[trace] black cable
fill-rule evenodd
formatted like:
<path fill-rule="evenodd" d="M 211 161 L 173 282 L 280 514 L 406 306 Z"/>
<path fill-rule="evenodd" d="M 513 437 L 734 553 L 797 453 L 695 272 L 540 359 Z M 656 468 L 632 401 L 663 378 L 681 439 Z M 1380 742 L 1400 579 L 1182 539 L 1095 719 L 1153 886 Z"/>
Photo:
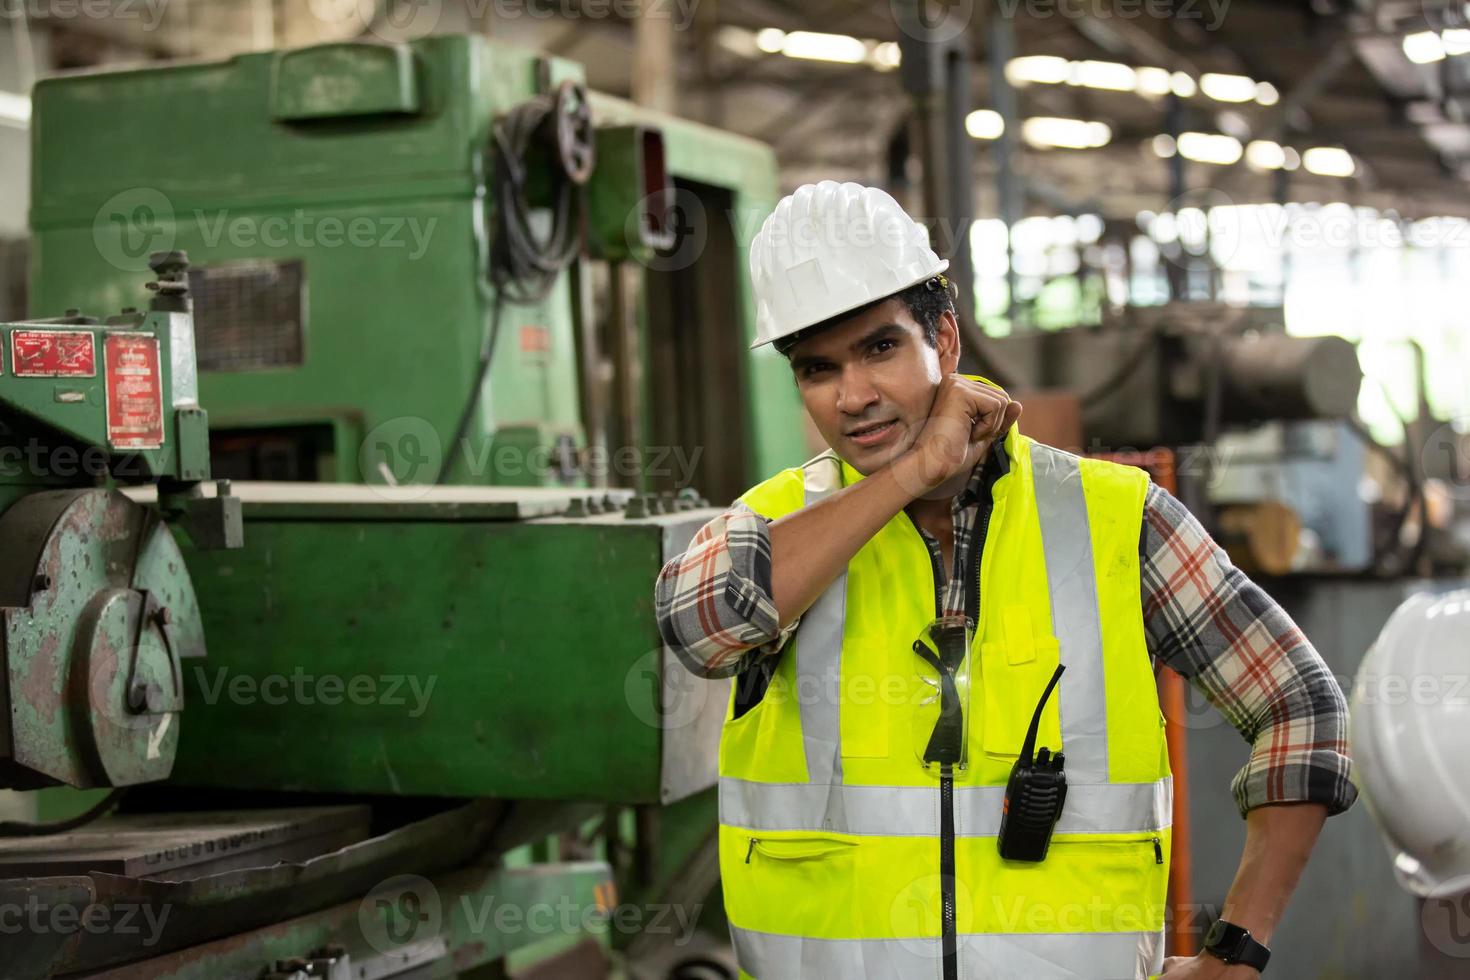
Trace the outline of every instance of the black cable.
<path fill-rule="evenodd" d="M 491 370 L 502 317 L 503 303 L 503 293 L 498 289 L 493 302 L 490 328 L 481 351 L 479 363 L 472 388 L 457 422 L 453 437 L 444 448 L 445 458 L 436 479 L 436 484 L 442 485 L 447 482 L 459 447 L 468 429 L 470 421 L 478 404 L 479 394 Z"/>
<path fill-rule="evenodd" d="M 451 439 L 445 448 L 446 456 L 435 483 L 446 484 L 493 364 L 505 302 L 526 305 L 542 302 L 579 251 L 582 202 L 578 178 L 570 171 L 575 153 L 569 143 L 577 134 L 560 126 L 560 115 L 569 111 L 565 87 L 554 93 L 541 93 L 521 103 L 495 122 L 490 142 L 490 195 L 494 213 L 487 275 L 495 291 L 490 324 L 472 385 Z M 555 198 L 550 227 L 543 237 L 536 233 L 528 187 L 532 171 L 527 166 L 540 152 L 552 162 L 545 170 Z M 578 91 L 572 94 L 585 106 L 585 96 Z"/>
<path fill-rule="evenodd" d="M 79 828 L 103 816 L 115 807 L 126 793 L 126 788 L 115 789 L 90 809 L 72 818 L 46 823 L 12 822 L 0 822 L 0 837 L 25 837 L 44 836 L 63 833 Z"/>

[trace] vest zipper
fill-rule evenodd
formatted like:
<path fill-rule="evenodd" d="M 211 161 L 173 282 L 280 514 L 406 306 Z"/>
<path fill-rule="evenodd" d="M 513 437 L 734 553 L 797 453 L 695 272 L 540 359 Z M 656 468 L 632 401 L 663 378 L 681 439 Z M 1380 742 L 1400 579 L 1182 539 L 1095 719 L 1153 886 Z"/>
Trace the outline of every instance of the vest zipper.
<path fill-rule="evenodd" d="M 971 549 L 970 560 L 971 566 L 970 570 L 973 581 L 975 604 L 972 629 L 978 633 L 980 613 L 981 583 L 980 571 L 981 565 L 981 557 L 988 533 L 988 527 L 993 507 L 993 501 L 984 511 L 978 531 Z"/>
<path fill-rule="evenodd" d="M 944 980 L 958 980 L 956 912 L 956 883 L 953 776 L 949 764 L 941 767 L 940 790 L 941 799 L 940 818 L 940 873 L 942 897 L 942 955 Z"/>
<path fill-rule="evenodd" d="M 750 864 L 755 846 L 758 842 L 758 838 L 752 837 L 749 840 L 749 845 L 745 859 L 745 864 Z"/>
<path fill-rule="evenodd" d="M 955 824 L 952 766 L 943 765 L 940 777 L 940 852 L 942 980 L 958 980 L 958 958 L 957 954 Z M 980 607 L 980 556 L 987 534 L 992 506 L 985 509 L 980 528 L 971 548 L 970 567 L 975 587 L 974 629 L 978 630 Z M 943 596 L 941 558 L 926 546 L 931 560 L 931 574 L 933 579 L 936 617 L 945 615 Z"/>
<path fill-rule="evenodd" d="M 1152 838 L 1152 841 L 1155 852 L 1156 864 L 1162 865 L 1164 862 L 1160 838 L 1156 836 Z"/>

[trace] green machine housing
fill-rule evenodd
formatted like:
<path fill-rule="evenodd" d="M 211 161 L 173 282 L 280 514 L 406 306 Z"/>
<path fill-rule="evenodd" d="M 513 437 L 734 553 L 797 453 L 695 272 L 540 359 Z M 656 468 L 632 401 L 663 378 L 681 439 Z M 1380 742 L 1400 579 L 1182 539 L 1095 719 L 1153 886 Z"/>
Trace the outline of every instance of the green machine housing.
<path fill-rule="evenodd" d="M 470 36 L 441 36 L 405 45 L 348 44 L 236 57 L 228 61 L 45 80 L 35 89 L 33 303 L 70 307 L 131 301 L 140 251 L 181 247 L 190 253 L 201 403 L 210 407 L 214 470 L 234 482 L 251 545 L 240 552 L 188 553 L 211 654 L 185 676 L 191 710 L 172 778 L 189 786 L 666 803 L 711 785 L 723 689 L 688 680 L 662 647 L 651 613 L 656 571 L 710 515 L 690 488 L 726 501 L 764 474 L 804 458 L 798 401 L 783 359 L 755 352 L 745 247 L 777 196 L 776 166 L 766 146 L 595 94 L 589 97 L 597 158 L 581 195 L 587 247 L 537 303 L 505 303 L 488 371 L 479 370 L 497 299 L 488 271 L 495 203 L 487 150 L 496 118 L 581 73 L 580 67 Z M 418 486 L 446 471 L 450 486 Z M 449 444 L 469 405 L 463 440 Z M 125 138 L 110 121 L 130 120 Z"/>
<path fill-rule="evenodd" d="M 494 208 L 488 149 L 495 120 L 539 92 L 582 75 L 580 66 L 471 36 L 444 36 L 402 45 L 347 44 L 237 57 L 232 60 L 44 80 L 35 88 L 32 305 L 38 309 L 115 308 L 132 303 L 147 253 L 168 246 L 190 252 L 203 403 L 210 407 L 219 476 L 421 483 L 456 456 L 452 482 L 517 484 L 577 481 L 579 466 L 520 466 L 506 461 L 515 450 L 558 459 L 592 445 L 679 448 L 698 455 L 690 481 L 711 499 L 729 499 L 761 475 L 801 457 L 802 442 L 789 373 L 780 357 L 746 351 L 754 332 L 744 248 L 779 194 L 774 158 L 764 145 L 592 93 L 596 164 L 584 189 L 589 259 L 573 264 L 540 303 L 506 306 L 492 368 L 474 392 L 496 296 L 488 276 Z M 419 436 L 421 454 L 378 464 L 403 435 Z M 477 404 L 462 446 L 445 446 L 471 396 Z M 673 490 L 645 465 L 629 486 Z M 652 247 L 686 228 L 672 253 Z"/>
<path fill-rule="evenodd" d="M 139 451 L 152 476 L 119 493 L 112 478 L 87 491 L 139 515 L 137 527 L 176 525 L 188 532 L 164 565 L 190 586 L 189 615 L 170 619 L 139 595 L 117 620 L 155 652 L 136 695 L 125 678 L 108 717 L 171 711 L 166 745 L 173 765 L 137 774 L 138 781 L 167 777 L 122 816 L 167 832 L 193 810 L 331 803 L 342 820 L 371 807 L 372 840 L 313 859 L 194 878 L 171 885 L 98 873 L 65 847 L 45 858 L 91 876 L 76 902 L 166 894 L 181 920 L 138 968 L 169 977 L 328 975 L 351 964 L 444 977 L 542 945 L 535 936 L 448 920 L 484 898 L 536 894 L 602 908 L 615 899 L 702 902 L 713 882 L 715 752 L 728 686 L 692 678 L 662 645 L 651 613 L 654 575 L 725 499 L 806 454 L 798 400 L 783 359 L 747 348 L 754 334 L 745 249 L 779 192 L 768 147 L 592 92 L 579 99 L 590 136 L 573 155 L 590 167 L 574 194 L 579 247 L 539 298 L 511 299 L 493 272 L 500 207 L 492 140 L 516 109 L 581 84 L 581 67 L 471 36 L 440 36 L 405 44 L 344 44 L 45 80 L 34 90 L 31 301 L 35 310 L 137 308 L 150 254 L 187 250 L 190 264 L 173 270 L 193 325 L 186 357 L 175 314 L 144 314 L 177 391 L 197 381 L 196 409 L 169 414 L 165 448 Z M 31 949 L 20 975 L 64 975 L 139 961 L 113 937 L 84 936 L 79 945 Z M 398 872 L 430 876 L 447 912 L 442 932 L 417 932 L 412 908 L 362 893 Z M 555 187 L 541 187 L 546 160 L 526 158 L 533 230 L 553 227 Z M 77 888 L 78 877 L 0 879 L 0 896 Z M 180 661 L 165 626 L 208 644 L 208 657 Z M 13 392 L 28 399 L 77 398 L 51 379 Z M 146 761 L 153 727 L 115 754 Z M 124 323 L 87 325 L 96 337 L 136 329 L 137 313 Z M 369 934 L 396 923 L 408 931 L 376 945 Z M 617 936 L 628 955 L 657 937 Z"/>
<path fill-rule="evenodd" d="M 127 309 L 103 322 L 76 314 L 0 326 L 0 654 L 0 787 L 126 787 L 168 776 L 179 739 L 185 660 L 205 655 L 204 638 L 197 598 L 170 525 L 183 525 L 201 548 L 240 546 L 239 503 L 222 487 L 206 502 L 198 487 L 209 475 L 206 414 L 198 402 L 192 330 L 185 297 L 185 256 L 172 252 L 153 257 L 155 297 L 147 310 Z M 120 490 L 138 486 L 151 488 L 156 506 L 142 506 Z"/>

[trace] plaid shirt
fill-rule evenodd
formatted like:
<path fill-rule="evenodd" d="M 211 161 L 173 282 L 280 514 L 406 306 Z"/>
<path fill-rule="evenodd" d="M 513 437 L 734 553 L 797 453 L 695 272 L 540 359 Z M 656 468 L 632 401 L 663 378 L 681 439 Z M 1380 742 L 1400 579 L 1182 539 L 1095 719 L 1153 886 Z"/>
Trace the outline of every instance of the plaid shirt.
<path fill-rule="evenodd" d="M 1356 799 L 1347 747 L 1347 708 L 1343 693 L 1321 657 L 1281 607 L 1236 567 L 1186 508 L 1167 491 L 1150 483 L 1140 537 L 1141 601 L 1148 651 L 1154 659 L 1183 675 L 1253 747 L 1248 761 L 1231 783 L 1240 813 L 1264 804 L 1300 801 L 1323 802 L 1333 815 L 1348 808 Z M 799 624 L 799 617 L 782 629 L 771 592 L 771 544 L 767 520 L 739 502 L 698 531 L 685 553 L 666 563 L 654 588 L 657 618 L 663 639 L 691 670 L 709 678 L 736 675 L 761 658 L 779 653 Z M 952 504 L 954 539 L 952 570 L 945 577 L 939 541 L 920 530 L 942 580 L 946 614 L 965 615 L 965 569 L 991 501 L 990 486 L 1008 467 L 1002 445 L 998 443 Z"/>

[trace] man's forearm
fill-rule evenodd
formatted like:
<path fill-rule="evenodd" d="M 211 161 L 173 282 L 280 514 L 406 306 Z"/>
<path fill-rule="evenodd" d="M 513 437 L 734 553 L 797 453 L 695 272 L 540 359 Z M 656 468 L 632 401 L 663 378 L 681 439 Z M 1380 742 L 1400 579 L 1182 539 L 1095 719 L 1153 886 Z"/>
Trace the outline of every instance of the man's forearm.
<path fill-rule="evenodd" d="M 915 498 L 907 488 L 917 485 L 916 477 L 906 477 L 906 468 L 916 465 L 912 454 L 905 454 L 893 463 L 820 501 L 773 522 L 770 526 L 772 561 L 772 595 L 783 627 L 802 614 L 831 583 L 862 546 Z"/>
<path fill-rule="evenodd" d="M 1265 805 L 1254 808 L 1247 815 L 1247 838 L 1241 861 L 1221 915 L 1226 920 L 1249 930 L 1256 940 L 1267 946 L 1305 867 L 1327 815 L 1327 806 L 1317 803 L 1303 802 Z"/>

